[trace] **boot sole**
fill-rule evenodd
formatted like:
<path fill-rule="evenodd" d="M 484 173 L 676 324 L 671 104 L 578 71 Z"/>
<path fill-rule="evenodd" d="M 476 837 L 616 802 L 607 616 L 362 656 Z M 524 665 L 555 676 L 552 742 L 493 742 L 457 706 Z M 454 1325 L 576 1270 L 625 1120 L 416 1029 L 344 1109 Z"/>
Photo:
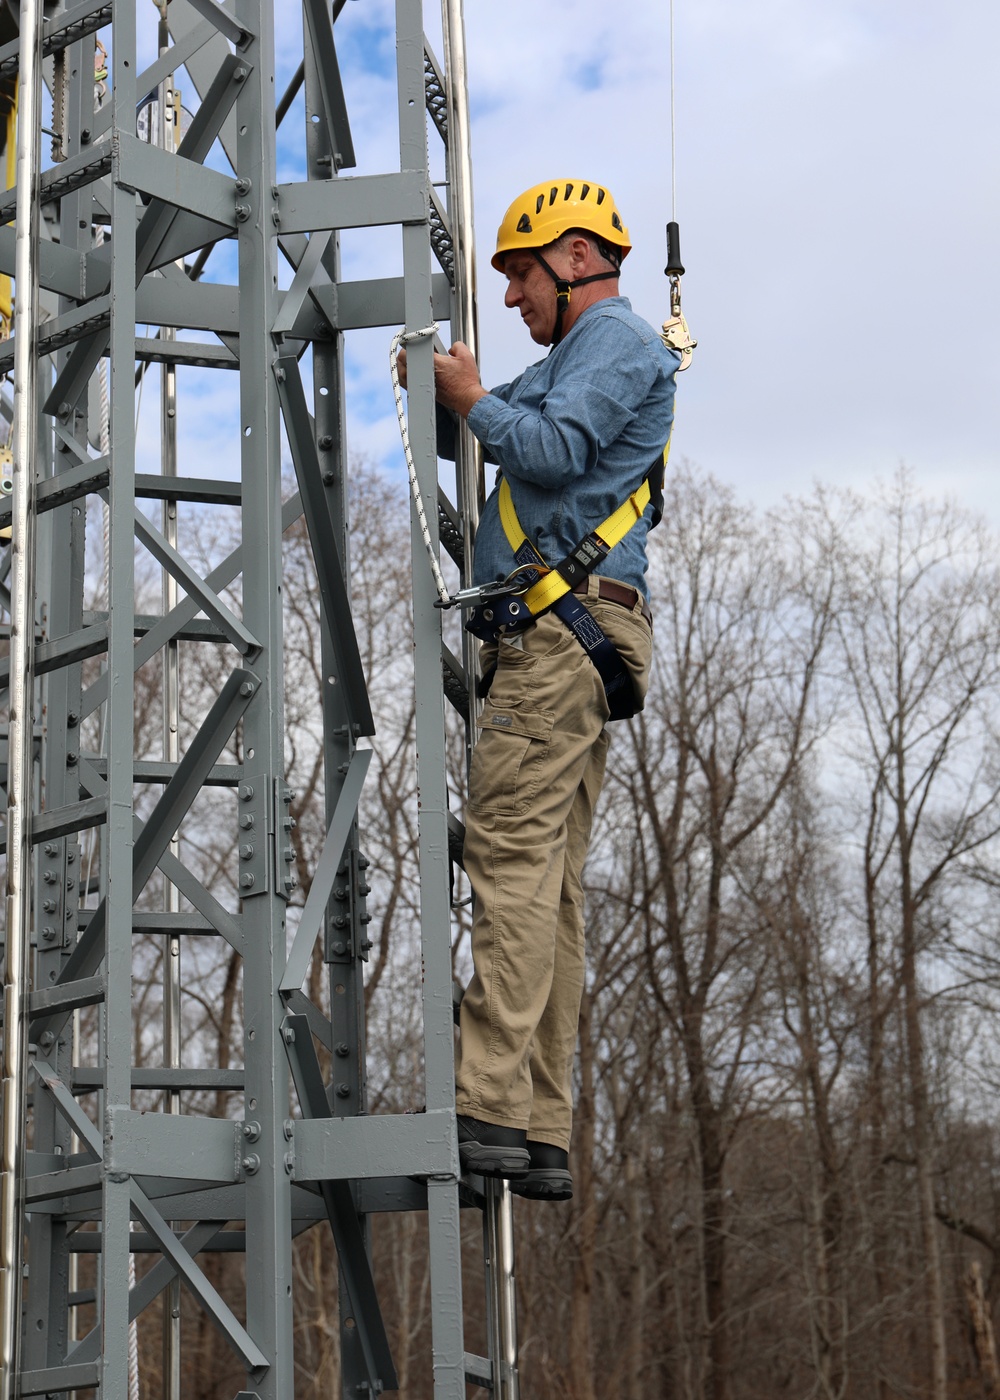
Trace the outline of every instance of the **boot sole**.
<path fill-rule="evenodd" d="M 530 1158 L 527 1150 L 518 1148 L 504 1148 L 469 1142 L 459 1144 L 460 1162 L 463 1172 L 475 1173 L 485 1177 L 520 1178 L 528 1174 Z"/>
<path fill-rule="evenodd" d="M 544 1169 L 536 1168 L 529 1170 L 525 1176 L 511 1183 L 511 1192 L 529 1199 L 559 1201 L 571 1199 L 573 1194 L 571 1172 L 558 1169 Z"/>

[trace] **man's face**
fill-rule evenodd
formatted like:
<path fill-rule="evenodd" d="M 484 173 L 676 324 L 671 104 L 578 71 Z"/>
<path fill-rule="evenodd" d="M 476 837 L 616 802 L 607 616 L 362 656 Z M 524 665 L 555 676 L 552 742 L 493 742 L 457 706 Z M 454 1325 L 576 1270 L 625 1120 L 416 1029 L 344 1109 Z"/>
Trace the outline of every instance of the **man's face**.
<path fill-rule="evenodd" d="M 550 276 L 531 253 L 516 251 L 507 254 L 504 260 L 504 273 L 509 281 L 504 299 L 506 307 L 518 309 L 532 339 L 539 344 L 545 346 L 551 343 L 555 327 L 557 305 L 555 284 Z M 546 259 L 558 276 L 571 279 L 570 258 L 564 253 L 552 251 L 551 258 L 546 251 Z"/>

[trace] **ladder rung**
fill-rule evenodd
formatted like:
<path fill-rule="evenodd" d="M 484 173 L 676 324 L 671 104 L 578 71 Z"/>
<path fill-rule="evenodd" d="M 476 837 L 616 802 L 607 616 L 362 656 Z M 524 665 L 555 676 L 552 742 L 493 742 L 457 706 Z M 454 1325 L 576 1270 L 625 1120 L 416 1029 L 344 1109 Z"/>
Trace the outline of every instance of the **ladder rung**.
<path fill-rule="evenodd" d="M 43 841 L 53 840 L 101 825 L 107 820 L 107 801 L 103 796 L 88 799 L 62 807 L 45 811 L 34 816 L 31 823 L 31 839 L 33 844 L 39 844 Z"/>
<path fill-rule="evenodd" d="M 492 1367 L 489 1360 L 469 1352 L 464 1352 L 464 1370 L 467 1381 L 474 1383 L 484 1388 L 492 1391 L 493 1387 Z"/>
<path fill-rule="evenodd" d="M 35 1019 L 63 1012 L 67 1012 L 103 1002 L 106 992 L 106 983 L 104 975 L 97 975 L 34 991 L 30 998 L 30 1018 Z"/>
<path fill-rule="evenodd" d="M 100 1189 L 103 1167 L 100 1162 L 53 1172 L 49 1172 L 28 1178 L 25 1189 L 26 1200 L 30 1202 L 49 1200 L 65 1196 L 76 1195 Z"/>
<path fill-rule="evenodd" d="M 443 687 L 446 698 L 463 715 L 468 715 L 469 701 L 468 688 L 464 668 L 459 660 L 443 642 L 442 645 L 442 665 Z"/>
<path fill-rule="evenodd" d="M 18 1383 L 18 1394 L 25 1397 L 52 1394 L 62 1394 L 69 1391 L 96 1388 L 100 1379 L 100 1362 L 94 1361 L 80 1364 L 23 1372 Z"/>
<path fill-rule="evenodd" d="M 455 507 L 439 488 L 438 499 L 439 542 L 459 568 L 463 569 L 465 557 L 464 537 L 460 520 Z"/>
<path fill-rule="evenodd" d="M 131 1073 L 132 1089 L 179 1090 L 209 1090 L 242 1091 L 245 1083 L 244 1069 L 232 1069 L 181 1067 L 177 1068 L 159 1067 L 133 1067 Z M 80 1067 L 73 1070 L 72 1088 L 75 1094 L 104 1088 L 105 1074 L 102 1067 Z"/>
<path fill-rule="evenodd" d="M 449 857 L 453 863 L 463 868 L 463 860 L 465 833 L 464 824 L 450 811 L 447 816 Z"/>

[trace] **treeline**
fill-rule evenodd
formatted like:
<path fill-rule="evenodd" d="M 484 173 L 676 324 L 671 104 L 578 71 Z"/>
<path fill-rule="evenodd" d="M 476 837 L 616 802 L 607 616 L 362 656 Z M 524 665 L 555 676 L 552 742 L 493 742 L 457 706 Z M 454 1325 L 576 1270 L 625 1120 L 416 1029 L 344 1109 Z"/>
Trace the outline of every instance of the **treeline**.
<path fill-rule="evenodd" d="M 993 1325 L 1000 1288 L 1000 1148 L 994 1106 L 1000 997 L 995 886 L 1000 879 L 1000 588 L 996 540 L 980 521 L 918 494 L 906 474 L 870 497 L 820 491 L 765 515 L 711 479 L 682 467 L 668 481 L 663 525 L 650 540 L 656 661 L 646 711 L 616 729 L 588 873 L 589 976 L 580 1029 L 571 1203 L 516 1202 L 522 1394 L 532 1400 L 761 1400 L 776 1395 L 843 1400 L 1000 1396 Z M 402 495 L 375 471 L 356 468 L 352 568 L 358 628 L 379 726 L 363 807 L 363 846 L 372 863 L 373 946 L 369 980 L 372 1111 L 420 1108 L 418 896 L 407 515 Z M 305 533 L 286 536 L 289 779 L 296 789 L 302 899 L 322 840 L 319 618 Z M 373 1231 L 381 1297 L 406 1400 L 432 1397 L 428 1271 L 422 1219 L 382 1216 Z M 339 1396 L 336 1282 L 329 1239 L 315 1230 L 296 1244 L 299 1398 Z M 239 960 L 205 942 L 184 952 L 188 1054 L 210 1065 L 239 1058 Z M 232 1369 L 207 1335 L 183 1390 L 193 1400 L 232 1400 Z M 150 943 L 148 985 L 137 1001 L 137 1035 L 148 1062 L 157 1063 L 159 950 Z M 482 1326 L 481 1245 L 475 1212 L 467 1212 L 469 1340 Z M 192 830 L 184 858 L 212 866 L 221 897 L 234 862 Z M 182 694 L 212 680 L 212 659 L 187 646 Z M 238 1300 L 242 1265 L 222 1254 L 209 1265 L 215 1284 Z M 146 1376 L 159 1375 L 155 1317 L 140 1328 Z M 459 807 L 463 744 L 453 732 L 454 804 Z M 223 1094 L 188 1111 L 236 1112 Z M 317 962 L 309 990 L 322 1003 L 327 978 Z M 136 710 L 154 736 L 159 720 L 153 702 Z M 468 971 L 464 925 L 455 968 Z"/>

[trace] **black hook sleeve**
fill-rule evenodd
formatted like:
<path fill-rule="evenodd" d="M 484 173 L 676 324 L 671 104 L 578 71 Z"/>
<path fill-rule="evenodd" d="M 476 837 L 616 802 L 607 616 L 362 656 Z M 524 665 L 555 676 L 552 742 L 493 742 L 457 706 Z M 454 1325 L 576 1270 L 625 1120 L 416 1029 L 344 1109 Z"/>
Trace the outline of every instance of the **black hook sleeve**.
<path fill-rule="evenodd" d="M 684 275 L 685 269 L 681 261 L 679 230 L 679 225 L 672 221 L 666 224 L 667 248 L 667 265 L 664 270 L 666 275 Z"/>

